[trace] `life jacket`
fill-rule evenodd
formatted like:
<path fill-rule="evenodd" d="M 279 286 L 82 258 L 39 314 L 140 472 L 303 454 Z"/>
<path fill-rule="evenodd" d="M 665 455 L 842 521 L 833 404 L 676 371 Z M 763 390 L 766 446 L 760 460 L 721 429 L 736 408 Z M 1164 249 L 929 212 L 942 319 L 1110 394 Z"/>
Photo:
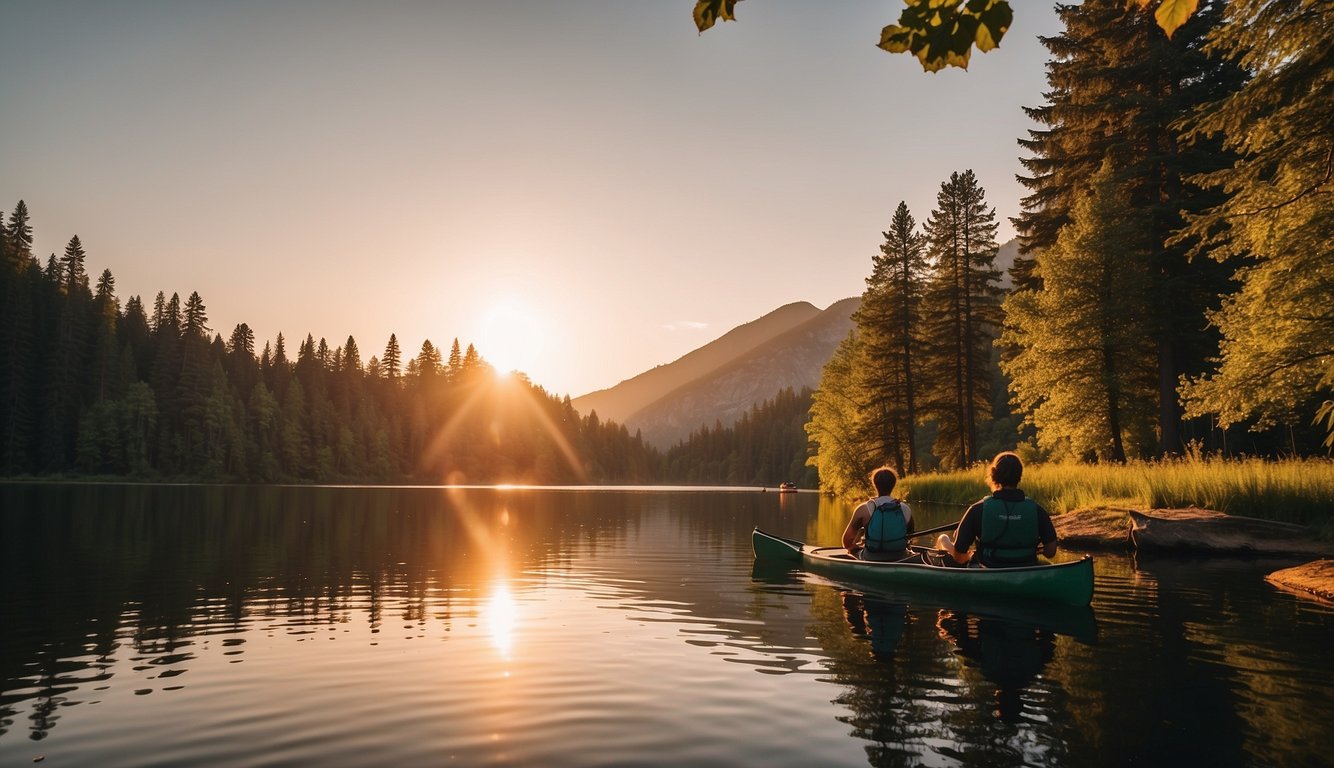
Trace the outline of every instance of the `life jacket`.
<path fill-rule="evenodd" d="M 990 496 L 983 499 L 981 528 L 978 547 L 983 564 L 995 566 L 1007 566 L 1030 565 L 1036 562 L 1038 535 L 1038 515 L 1036 502 L 1028 498 L 1017 501 L 1007 501 Z"/>
<path fill-rule="evenodd" d="M 896 552 L 907 548 L 907 526 L 901 505 L 898 500 L 893 500 L 874 507 L 866 528 L 865 543 L 866 549 L 873 553 Z"/>

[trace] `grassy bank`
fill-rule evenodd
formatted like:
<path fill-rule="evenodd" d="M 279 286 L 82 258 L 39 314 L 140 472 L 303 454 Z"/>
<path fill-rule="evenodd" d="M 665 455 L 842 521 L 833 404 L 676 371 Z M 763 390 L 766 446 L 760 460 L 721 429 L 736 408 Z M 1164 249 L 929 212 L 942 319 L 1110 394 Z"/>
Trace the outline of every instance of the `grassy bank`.
<path fill-rule="evenodd" d="M 1305 524 L 1329 529 L 1334 526 L 1334 461 L 1319 459 L 1277 461 L 1205 459 L 1134 462 L 1123 465 L 1044 464 L 1026 467 L 1021 487 L 1055 514 L 1083 507 L 1111 505 L 1153 508 L 1199 507 L 1237 515 Z M 905 478 L 903 485 L 907 498 L 956 504 L 967 504 L 987 494 L 983 467 L 964 471 L 916 475 Z"/>

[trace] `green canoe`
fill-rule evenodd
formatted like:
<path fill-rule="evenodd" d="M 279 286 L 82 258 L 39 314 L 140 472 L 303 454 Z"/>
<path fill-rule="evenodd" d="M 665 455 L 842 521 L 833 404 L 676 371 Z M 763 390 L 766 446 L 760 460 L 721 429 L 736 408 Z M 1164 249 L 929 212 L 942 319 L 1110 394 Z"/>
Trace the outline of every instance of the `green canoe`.
<path fill-rule="evenodd" d="M 787 561 L 815 571 L 863 582 L 945 590 L 1012 599 L 1039 600 L 1068 605 L 1085 606 L 1090 604 L 1094 587 L 1092 558 L 1087 555 L 1076 561 L 1013 568 L 947 567 L 914 562 L 871 562 L 854 559 L 841 547 L 812 547 L 801 542 L 772 535 L 756 528 L 751 536 L 756 561 Z"/>

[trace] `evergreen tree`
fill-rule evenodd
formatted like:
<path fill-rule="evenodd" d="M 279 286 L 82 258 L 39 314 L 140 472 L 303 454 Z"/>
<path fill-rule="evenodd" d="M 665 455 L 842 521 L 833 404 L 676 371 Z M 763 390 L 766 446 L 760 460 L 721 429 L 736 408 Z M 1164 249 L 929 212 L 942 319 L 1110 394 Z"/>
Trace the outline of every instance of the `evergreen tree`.
<path fill-rule="evenodd" d="M 863 357 L 855 328 L 840 345 L 823 368 L 819 388 L 813 393 L 809 421 L 805 428 L 813 451 L 807 463 L 817 470 L 821 487 L 840 495 L 864 486 L 866 473 L 880 463 L 874 448 L 868 449 L 859 438 L 860 414 L 865 405 L 857 397 L 859 393 L 854 377 L 854 370 Z"/>
<path fill-rule="evenodd" d="M 416 361 L 418 374 L 423 377 L 432 378 L 440 375 L 443 371 L 441 356 L 438 349 L 428 340 L 424 341 Z"/>
<path fill-rule="evenodd" d="M 992 374 L 991 349 L 999 328 L 999 271 L 993 266 L 997 250 L 995 212 L 986 205 L 985 194 L 971 170 L 953 173 L 949 181 L 942 183 L 936 205 L 926 225 L 926 238 L 931 267 L 924 296 L 921 384 L 923 417 L 935 420 L 939 431 L 933 453 L 947 466 L 964 467 L 977 460 L 978 426 L 990 416 Z"/>
<path fill-rule="evenodd" d="M 447 366 L 447 373 L 450 378 L 456 378 L 462 369 L 463 360 L 459 342 L 456 336 L 453 340 L 448 358 Z"/>
<path fill-rule="evenodd" d="M 61 263 L 64 290 L 71 292 L 77 287 L 87 287 L 87 278 L 85 264 L 86 256 L 79 237 L 76 235 L 71 238 L 66 247 Z"/>
<path fill-rule="evenodd" d="M 1216 414 L 1223 426 L 1251 419 L 1255 428 L 1294 423 L 1317 407 L 1326 427 L 1326 445 L 1334 445 L 1334 245 L 1334 19 L 1334 6 L 1327 2 L 1272 2 L 1233 0 L 1224 23 L 1211 32 L 1208 51 L 1236 59 L 1251 77 L 1241 89 L 1208 104 L 1188 121 L 1187 140 L 1206 143 L 1217 137 L 1240 156 L 1235 164 L 1191 179 L 1228 195 L 1216 205 L 1192 217 L 1182 240 L 1199 242 L 1198 249 L 1218 259 L 1246 257 L 1249 263 L 1239 274 L 1241 288 L 1209 316 L 1223 333 L 1214 371 L 1194 378 L 1183 393 L 1190 415 Z"/>
<path fill-rule="evenodd" d="M 1011 377 L 1014 399 L 1037 429 L 1038 443 L 1048 450 L 1076 458 L 1094 457 L 1124 462 L 1129 454 L 1147 454 L 1154 450 L 1155 347 L 1148 323 L 1150 274 L 1148 249 L 1134 247 L 1136 230 L 1108 162 L 1094 181 L 1088 196 L 1076 204 L 1071 222 L 1063 230 L 1054 247 L 1038 253 L 1037 263 L 1044 277 L 1042 289 L 1015 292 L 1006 299 L 1007 343 L 1020 351 L 1002 365 Z"/>
<path fill-rule="evenodd" d="M 34 258 L 32 251 L 33 237 L 28 209 L 24 200 L 19 200 L 10 216 L 6 231 L 7 235 L 9 264 L 16 274 L 33 262 Z"/>
<path fill-rule="evenodd" d="M 363 368 L 358 346 L 353 336 L 349 335 L 343 349 L 343 370 L 348 371 L 361 372 Z"/>
<path fill-rule="evenodd" d="M 1231 164 L 1216 140 L 1182 145 L 1175 124 L 1198 105 L 1235 89 L 1243 79 L 1239 70 L 1202 50 L 1203 36 L 1219 22 L 1222 2 L 1207 2 L 1168 40 L 1148 9 L 1118 0 L 1088 0 L 1078 5 L 1057 5 L 1065 30 L 1059 35 L 1041 39 L 1054 56 L 1048 64 L 1049 104 L 1028 110 L 1030 117 L 1046 126 L 1019 143 L 1033 155 L 1023 161 L 1030 174 L 1019 179 L 1031 191 L 1015 224 L 1025 256 L 1012 271 L 1017 290 L 1037 290 L 1043 276 L 1032 271 L 1032 255 L 1052 247 L 1104 161 L 1109 161 L 1130 206 L 1138 212 L 1136 240 L 1153 244 L 1151 306 L 1158 361 L 1157 428 L 1160 453 L 1181 451 L 1181 415 L 1176 391 L 1181 374 L 1198 373 L 1218 342 L 1207 326 L 1206 313 L 1229 288 L 1232 265 L 1189 259 L 1186 245 L 1166 245 L 1183 220 L 1180 216 L 1216 202 L 1216 197 L 1182 181 L 1187 176 Z"/>
<path fill-rule="evenodd" d="M 395 334 L 391 333 L 385 349 L 384 354 L 380 362 L 380 369 L 384 377 L 391 380 L 399 378 L 400 373 L 401 351 Z"/>
<path fill-rule="evenodd" d="M 873 260 L 873 268 L 860 304 L 853 317 L 860 341 L 861 359 L 854 372 L 861 401 L 865 403 L 860 430 L 865 441 L 886 461 L 892 461 L 900 474 L 917 471 L 916 441 L 917 403 L 917 362 L 921 340 L 918 322 L 927 267 L 922 236 L 916 232 L 916 224 L 905 203 L 900 201 L 879 253 Z"/>

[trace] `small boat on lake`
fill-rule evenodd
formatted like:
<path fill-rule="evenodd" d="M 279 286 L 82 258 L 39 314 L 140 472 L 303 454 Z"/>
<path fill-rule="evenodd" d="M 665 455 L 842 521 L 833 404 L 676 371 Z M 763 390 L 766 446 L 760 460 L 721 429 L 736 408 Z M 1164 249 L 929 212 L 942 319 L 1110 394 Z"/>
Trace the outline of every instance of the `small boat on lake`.
<path fill-rule="evenodd" d="M 797 489 L 796 485 L 791 482 L 784 482 L 779 485 L 779 493 L 795 493 Z"/>
<path fill-rule="evenodd" d="M 808 569 L 850 580 L 870 583 L 945 590 L 1002 598 L 1047 601 L 1066 605 L 1085 606 L 1090 604 L 1094 586 L 1092 557 L 1086 555 L 1078 560 L 1059 563 L 1007 568 L 955 567 L 931 564 L 926 557 L 897 562 L 878 562 L 857 560 L 841 547 L 813 547 L 801 542 L 772 535 L 755 528 L 752 535 L 752 544 L 756 561 L 788 562 L 801 565 Z M 930 550 L 915 546 L 910 548 L 914 554 L 924 555 Z"/>

